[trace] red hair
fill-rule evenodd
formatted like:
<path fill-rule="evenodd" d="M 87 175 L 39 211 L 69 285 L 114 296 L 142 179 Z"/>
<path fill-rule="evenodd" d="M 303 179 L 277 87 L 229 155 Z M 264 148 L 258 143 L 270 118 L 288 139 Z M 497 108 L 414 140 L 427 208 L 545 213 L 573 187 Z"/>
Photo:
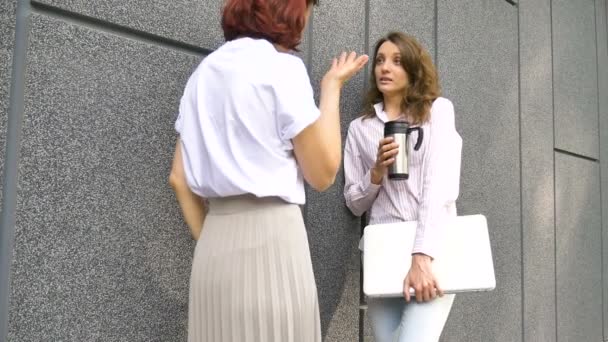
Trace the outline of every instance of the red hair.
<path fill-rule="evenodd" d="M 230 41 L 242 37 L 261 38 L 294 51 L 301 41 L 301 35 L 306 23 L 306 15 L 308 7 L 312 4 L 317 5 L 318 0 L 226 0 L 223 11 L 221 23 L 226 41 Z"/>

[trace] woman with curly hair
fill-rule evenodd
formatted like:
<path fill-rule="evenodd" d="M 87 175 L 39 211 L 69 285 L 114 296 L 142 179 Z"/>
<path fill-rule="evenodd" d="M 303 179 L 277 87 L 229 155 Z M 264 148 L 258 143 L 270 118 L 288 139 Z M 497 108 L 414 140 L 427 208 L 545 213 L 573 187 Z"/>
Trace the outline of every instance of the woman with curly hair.
<path fill-rule="evenodd" d="M 370 88 L 364 115 L 350 123 L 344 154 L 345 184 L 344 193 L 347 205 L 357 217 L 368 211 L 370 224 L 376 224 L 409 221 L 417 221 L 417 231 L 410 269 L 403 282 L 403 297 L 393 298 L 368 298 L 368 312 L 376 342 L 434 342 L 438 341 L 452 306 L 454 295 L 444 295 L 433 273 L 432 263 L 440 247 L 439 241 L 443 233 L 445 219 L 456 214 L 455 202 L 458 198 L 462 141 L 456 130 L 453 106 L 448 99 L 441 97 L 436 69 L 429 54 L 414 37 L 394 31 L 377 42 L 373 57 L 374 66 L 371 70 Z M 387 169 L 395 160 L 399 147 L 393 139 L 383 137 L 384 123 L 395 120 L 406 120 L 410 125 L 422 127 L 422 146 L 416 151 L 413 146 L 400 146 L 409 150 L 409 178 L 405 180 L 392 180 L 387 178 Z M 415 302 L 411 301 L 410 288 L 415 290 Z M 412 132 L 412 140 L 417 141 L 418 133 Z"/>

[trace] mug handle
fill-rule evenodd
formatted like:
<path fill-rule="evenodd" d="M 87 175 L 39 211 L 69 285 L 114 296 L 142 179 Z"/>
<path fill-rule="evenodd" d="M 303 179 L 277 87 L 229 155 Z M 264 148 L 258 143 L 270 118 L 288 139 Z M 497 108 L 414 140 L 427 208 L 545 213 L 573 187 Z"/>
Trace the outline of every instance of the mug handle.
<path fill-rule="evenodd" d="M 416 143 L 414 147 L 414 150 L 417 151 L 420 149 L 423 138 L 423 129 L 420 127 L 415 127 L 411 128 L 408 128 L 407 133 L 408 134 L 409 134 L 414 131 L 418 131 L 418 138 Z"/>

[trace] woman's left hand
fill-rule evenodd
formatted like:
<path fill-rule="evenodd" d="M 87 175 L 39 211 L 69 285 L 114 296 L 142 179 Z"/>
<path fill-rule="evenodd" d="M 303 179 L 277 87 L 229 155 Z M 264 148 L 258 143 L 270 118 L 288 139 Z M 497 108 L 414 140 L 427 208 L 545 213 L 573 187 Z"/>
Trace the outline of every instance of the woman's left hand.
<path fill-rule="evenodd" d="M 415 291 L 415 298 L 418 303 L 425 302 L 435 299 L 438 296 L 443 296 L 443 291 L 439 286 L 433 273 L 431 265 L 432 261 L 431 257 L 423 254 L 414 254 L 412 257 L 412 264 L 408 273 L 404 280 L 403 287 L 403 295 L 408 303 L 411 299 L 410 290 L 412 287 Z"/>

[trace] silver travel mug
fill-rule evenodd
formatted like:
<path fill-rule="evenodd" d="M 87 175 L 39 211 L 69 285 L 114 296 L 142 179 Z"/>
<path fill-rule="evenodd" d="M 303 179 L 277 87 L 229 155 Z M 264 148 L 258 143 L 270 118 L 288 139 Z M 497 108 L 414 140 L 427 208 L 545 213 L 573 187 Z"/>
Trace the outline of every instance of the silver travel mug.
<path fill-rule="evenodd" d="M 419 150 L 423 137 L 423 131 L 421 127 L 409 127 L 409 124 L 405 121 L 390 121 L 385 123 L 384 130 L 384 137 L 392 137 L 395 142 L 399 144 L 398 153 L 395 157 L 395 161 L 388 168 L 388 178 L 392 180 L 409 179 L 409 166 L 408 145 L 409 135 L 414 131 L 418 131 L 418 138 L 414 150 Z"/>

